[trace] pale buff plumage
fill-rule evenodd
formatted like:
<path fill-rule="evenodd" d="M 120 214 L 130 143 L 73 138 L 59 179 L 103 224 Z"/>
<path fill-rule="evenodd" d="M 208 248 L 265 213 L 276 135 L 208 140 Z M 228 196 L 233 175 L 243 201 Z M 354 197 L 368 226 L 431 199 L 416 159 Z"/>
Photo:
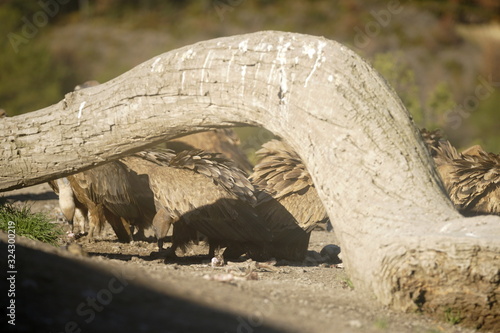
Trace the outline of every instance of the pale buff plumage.
<path fill-rule="evenodd" d="M 256 208 L 259 214 L 271 230 L 273 235 L 273 245 L 269 253 L 261 255 L 293 260 L 301 260 L 305 257 L 309 243 L 310 233 L 316 225 L 327 218 L 327 213 L 318 195 L 310 175 L 300 158 L 291 148 L 282 141 L 273 140 L 267 143 L 256 153 L 260 158 L 250 179 L 258 191 L 257 197 L 258 201 Z M 256 249 L 257 253 L 264 249 Z"/>

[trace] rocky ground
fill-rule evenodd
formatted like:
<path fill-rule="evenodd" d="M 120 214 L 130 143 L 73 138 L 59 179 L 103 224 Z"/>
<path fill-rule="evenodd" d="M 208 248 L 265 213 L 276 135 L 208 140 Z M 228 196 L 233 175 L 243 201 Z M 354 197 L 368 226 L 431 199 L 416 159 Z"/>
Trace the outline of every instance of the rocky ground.
<path fill-rule="evenodd" d="M 127 244 L 118 243 L 110 229 L 105 229 L 96 241 L 90 242 L 84 237 L 56 247 L 18 237 L 16 243 L 15 307 L 16 315 L 15 326 L 8 325 L 10 330 L 21 332 L 235 332 L 418 332 L 426 333 L 443 332 L 475 332 L 469 329 L 451 324 L 451 317 L 438 321 L 417 313 L 406 314 L 393 312 L 377 304 L 375 300 L 358 292 L 344 269 L 333 261 L 325 261 L 319 252 L 327 245 L 336 243 L 334 233 L 323 231 L 314 231 L 311 238 L 310 255 L 304 263 L 259 263 L 244 260 L 216 267 L 206 255 L 208 248 L 203 244 L 195 246 L 178 259 L 166 259 L 150 254 L 156 251 L 156 243 L 140 241 Z M 57 198 L 46 184 L 2 194 L 10 202 L 30 205 L 33 212 L 45 212 L 57 223 L 63 224 L 57 205 Z M 6 234 L 2 233 L 0 239 L 2 268 L 7 258 Z"/>

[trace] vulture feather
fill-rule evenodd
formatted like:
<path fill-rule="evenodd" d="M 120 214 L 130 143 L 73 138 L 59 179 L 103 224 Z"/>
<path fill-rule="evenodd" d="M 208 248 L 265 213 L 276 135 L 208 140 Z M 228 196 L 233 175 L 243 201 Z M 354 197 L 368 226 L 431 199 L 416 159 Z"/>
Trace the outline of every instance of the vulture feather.
<path fill-rule="evenodd" d="M 89 237 L 93 236 L 94 231 L 102 229 L 106 220 L 110 223 L 120 241 L 125 242 L 132 240 L 131 226 L 137 227 L 142 235 L 143 230 L 151 225 L 155 213 L 154 200 L 153 194 L 149 188 L 148 178 L 142 176 L 131 167 L 124 163 L 129 157 L 122 160 L 114 161 L 76 174 L 68 177 L 74 193 L 77 200 L 85 204 L 89 210 L 89 220 L 90 228 Z"/>
<path fill-rule="evenodd" d="M 327 214 L 314 186 L 310 175 L 298 155 L 285 143 L 277 140 L 271 140 L 263 145 L 262 149 L 256 152 L 261 159 L 255 167 L 250 179 L 258 191 L 256 208 L 259 214 L 271 230 L 273 237 L 273 245 L 270 253 L 259 253 L 263 249 L 256 249 L 256 256 L 268 256 L 297 261 L 303 260 L 307 251 L 311 230 L 321 222 L 327 219 Z"/>
<path fill-rule="evenodd" d="M 436 157 L 437 153 L 436 149 L 440 146 L 441 143 L 445 141 L 442 134 L 441 130 L 437 129 L 437 130 L 430 131 L 424 128 L 420 130 L 420 132 L 421 136 L 429 151 L 432 157 Z"/>
<path fill-rule="evenodd" d="M 435 152 L 434 159 L 437 169 L 445 186 L 447 192 L 455 207 L 464 215 L 468 216 L 482 214 L 493 214 L 500 215 L 500 155 L 485 152 L 480 146 L 473 146 L 460 153 L 446 140 L 440 140 L 439 143 L 431 148 Z"/>
<path fill-rule="evenodd" d="M 170 140 L 166 144 L 166 148 L 171 149 L 177 152 L 199 149 L 213 153 L 220 153 L 225 158 L 234 162 L 239 168 L 248 173 L 252 171 L 252 166 L 245 155 L 240 148 L 240 140 L 236 133 L 232 129 L 227 128 L 221 129 L 196 133 Z"/>
<path fill-rule="evenodd" d="M 448 167 L 452 170 L 447 177 L 445 181 L 450 198 L 460 212 L 465 215 L 490 214 L 500 215 L 500 155 L 485 152 L 481 150 L 477 155 L 467 155 L 462 153 L 458 159 L 452 160 Z"/>

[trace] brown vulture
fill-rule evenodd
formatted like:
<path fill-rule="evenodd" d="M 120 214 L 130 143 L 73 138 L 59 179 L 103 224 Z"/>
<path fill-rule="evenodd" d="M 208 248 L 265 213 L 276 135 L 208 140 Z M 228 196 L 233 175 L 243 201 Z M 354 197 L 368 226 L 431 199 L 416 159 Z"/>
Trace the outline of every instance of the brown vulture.
<path fill-rule="evenodd" d="M 235 166 L 228 160 L 221 157 L 217 154 L 205 152 L 201 150 L 190 150 L 174 154 L 167 152 L 143 152 L 135 155 L 157 164 L 148 171 L 150 186 L 154 194 L 157 212 L 152 224 L 157 237 L 159 249 L 163 249 L 163 243 L 169 229 L 173 224 L 172 246 L 169 250 L 170 254 L 175 255 L 176 248 L 183 247 L 196 238 L 197 231 L 207 237 L 210 248 L 209 255 L 213 257 L 216 247 L 228 247 L 224 253 L 225 259 L 233 259 L 238 257 L 250 247 L 261 247 L 271 242 L 271 235 L 267 227 L 259 219 L 253 207 L 256 201 L 253 186 L 246 177 L 244 172 Z"/>
<path fill-rule="evenodd" d="M 318 195 L 309 173 L 298 155 L 284 142 L 276 140 L 271 140 L 263 145 L 262 149 L 256 152 L 261 159 L 255 167 L 250 179 L 258 192 L 256 209 L 258 213 L 268 226 L 273 234 L 273 240 L 271 252 L 262 254 L 262 256 L 297 261 L 303 260 L 306 256 L 311 230 L 321 222 L 328 218 L 326 211 Z"/>
<path fill-rule="evenodd" d="M 156 212 L 154 204 L 154 196 L 149 186 L 148 168 L 152 166 L 151 162 L 146 161 L 139 157 L 133 155 L 63 178 L 49 182 L 54 191 L 59 194 L 59 202 L 60 208 L 67 220 L 72 223 L 76 212 L 80 210 L 89 224 L 89 232 L 88 239 L 92 239 L 96 231 L 100 231 L 104 226 L 107 220 L 110 224 L 121 242 L 128 242 L 132 240 L 132 231 L 129 227 L 137 227 L 138 231 L 134 238 L 139 239 L 144 239 L 144 229 L 149 228 Z"/>
<path fill-rule="evenodd" d="M 500 215 L 500 155 L 486 152 L 479 146 L 473 146 L 460 153 L 447 141 L 442 141 L 435 150 L 436 152 L 435 162 L 439 173 L 442 179 L 450 198 L 457 209 L 464 215 L 468 216 L 482 214 L 491 214 Z"/>
<path fill-rule="evenodd" d="M 143 236 L 143 230 L 150 226 L 155 213 L 153 194 L 149 188 L 148 178 L 137 174 L 135 170 L 126 166 L 125 162 L 129 157 L 108 163 L 67 177 L 67 180 L 71 186 L 71 191 L 59 192 L 61 210 L 71 212 L 67 209 L 63 210 L 65 206 L 64 202 L 71 202 L 71 193 L 74 197 L 73 200 L 78 207 L 83 207 L 84 216 L 88 216 L 89 228 L 89 239 L 93 238 L 95 232 L 102 229 L 106 221 L 110 223 L 118 238 L 122 242 L 128 242 L 132 240 L 132 233 L 130 226 L 139 228 L 139 236 Z M 66 217 L 69 221 L 73 220 L 70 212 Z M 57 180 L 57 184 L 61 184 L 61 180 Z"/>

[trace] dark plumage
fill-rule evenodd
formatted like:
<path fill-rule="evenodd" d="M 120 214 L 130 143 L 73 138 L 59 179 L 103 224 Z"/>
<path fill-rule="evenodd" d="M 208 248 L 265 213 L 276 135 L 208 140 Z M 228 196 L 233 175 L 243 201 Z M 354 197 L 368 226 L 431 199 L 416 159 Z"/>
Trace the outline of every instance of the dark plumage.
<path fill-rule="evenodd" d="M 316 225 L 327 218 L 327 213 L 318 195 L 309 173 L 296 153 L 284 142 L 273 140 L 263 145 L 262 149 L 256 153 L 261 159 L 255 167 L 250 179 L 258 191 L 256 209 L 273 233 L 273 246 L 270 255 L 279 258 L 293 260 L 302 260 L 305 256 L 309 243 L 310 233 Z"/>
<path fill-rule="evenodd" d="M 77 200 L 85 205 L 89 211 L 89 222 L 90 226 L 89 237 L 93 236 L 94 231 L 102 229 L 106 220 L 110 223 L 120 241 L 125 242 L 132 240 L 130 226 L 138 227 L 141 232 L 151 225 L 155 212 L 153 194 L 149 189 L 148 178 L 143 178 L 121 161 L 114 161 L 67 177 Z"/>

